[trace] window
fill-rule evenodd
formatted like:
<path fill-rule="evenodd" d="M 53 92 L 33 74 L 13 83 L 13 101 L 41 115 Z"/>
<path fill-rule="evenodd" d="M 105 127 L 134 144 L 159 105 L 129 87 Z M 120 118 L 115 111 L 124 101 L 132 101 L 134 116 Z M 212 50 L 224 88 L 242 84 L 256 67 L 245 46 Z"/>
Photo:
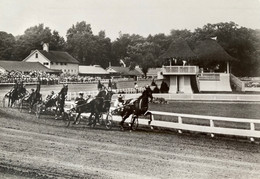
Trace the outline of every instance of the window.
<path fill-rule="evenodd" d="M 56 66 L 57 65 L 60 63 L 56 62 Z"/>
<path fill-rule="evenodd" d="M 67 63 L 64 63 L 64 65 L 67 65 Z"/>
<path fill-rule="evenodd" d="M 44 61 L 43 65 L 49 65 L 49 63 L 45 62 Z"/>
<path fill-rule="evenodd" d="M 63 65 L 62 61 L 60 64 L 61 65 Z"/>
<path fill-rule="evenodd" d="M 52 62 L 49 64 L 53 65 L 55 63 Z"/>
<path fill-rule="evenodd" d="M 36 53 L 35 56 L 35 58 L 38 58 L 38 53 Z"/>

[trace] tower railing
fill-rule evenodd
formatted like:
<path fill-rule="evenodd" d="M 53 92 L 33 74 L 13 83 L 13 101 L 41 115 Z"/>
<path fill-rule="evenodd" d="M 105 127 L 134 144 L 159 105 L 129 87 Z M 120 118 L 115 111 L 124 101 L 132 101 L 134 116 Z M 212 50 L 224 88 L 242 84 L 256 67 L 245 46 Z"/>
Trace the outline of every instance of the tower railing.
<path fill-rule="evenodd" d="M 199 71 L 199 67 L 197 66 L 163 66 L 162 69 L 163 75 L 167 75 L 182 74 L 197 74 Z"/>

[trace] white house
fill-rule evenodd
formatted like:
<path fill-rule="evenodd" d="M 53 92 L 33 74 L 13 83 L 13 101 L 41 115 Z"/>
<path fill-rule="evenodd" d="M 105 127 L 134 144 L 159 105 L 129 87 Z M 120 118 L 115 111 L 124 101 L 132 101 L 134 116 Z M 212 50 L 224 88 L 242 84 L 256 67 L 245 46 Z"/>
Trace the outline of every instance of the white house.
<path fill-rule="evenodd" d="M 23 61 L 28 62 L 38 62 L 50 69 L 58 70 L 62 70 L 62 72 L 71 74 L 75 74 L 77 75 L 79 71 L 79 61 L 78 61 L 69 54 L 67 52 L 61 51 L 50 51 L 49 49 L 49 45 L 46 43 L 44 43 L 43 46 L 43 50 L 36 50 L 32 51 L 30 55 L 23 60 Z"/>

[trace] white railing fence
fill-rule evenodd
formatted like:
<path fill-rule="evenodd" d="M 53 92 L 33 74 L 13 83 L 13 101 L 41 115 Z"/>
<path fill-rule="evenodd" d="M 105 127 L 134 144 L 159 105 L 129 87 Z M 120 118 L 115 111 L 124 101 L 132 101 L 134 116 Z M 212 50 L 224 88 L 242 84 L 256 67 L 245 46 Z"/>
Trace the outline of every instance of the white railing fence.
<path fill-rule="evenodd" d="M 239 118 L 221 117 L 213 116 L 197 115 L 189 114 L 171 113 L 167 112 L 151 111 L 151 113 L 155 116 L 164 116 L 177 117 L 178 121 L 178 122 L 154 121 L 153 121 L 151 125 L 154 125 L 163 127 L 167 127 L 181 130 L 185 130 L 192 131 L 208 133 L 212 134 L 213 137 L 215 133 L 216 134 L 220 134 L 229 135 L 239 136 L 250 137 L 252 141 L 254 137 L 255 138 L 260 138 L 260 131 L 255 129 L 255 125 L 259 125 L 260 123 L 260 119 L 253 119 Z M 195 124 L 188 124 L 183 122 L 183 119 L 199 119 L 204 121 L 203 124 L 207 123 L 209 124 L 208 126 Z M 235 127 L 240 124 L 244 124 L 242 125 L 249 128 L 250 129 L 242 129 Z M 220 122 L 221 120 L 221 125 L 225 127 L 218 126 L 215 126 L 215 123 Z"/>
<path fill-rule="evenodd" d="M 152 115 L 153 121 L 149 124 L 152 126 L 168 128 L 175 129 L 181 134 L 183 130 L 196 132 L 207 133 L 211 134 L 211 137 L 214 137 L 214 134 L 230 135 L 235 136 L 249 137 L 251 141 L 254 141 L 254 138 L 260 138 L 260 129 L 259 131 L 260 123 L 260 119 L 233 118 L 227 117 L 208 116 L 204 115 L 199 115 L 187 114 L 175 113 L 156 111 L 149 111 Z M 177 122 L 157 120 L 155 119 L 160 119 L 163 117 L 169 117 L 172 119 L 177 119 Z M 139 124 L 144 125 L 148 125 L 148 119 L 143 119 L 141 116 L 139 119 Z M 118 122 L 122 120 L 121 116 L 113 115 L 113 120 Z M 200 122 L 193 121 L 192 123 L 184 123 L 188 119 L 195 120 L 199 119 Z M 71 102 L 66 102 L 67 110 L 70 105 L 74 104 Z M 83 114 L 83 116 L 89 116 L 89 114 Z M 116 109 L 112 106 L 110 110 Z M 236 126 L 241 126 L 242 123 L 243 128 Z M 257 126 L 258 129 L 256 129 L 256 124 Z M 129 122 L 130 117 L 127 122 Z M 219 121 L 221 123 L 221 127 L 220 125 Z"/>

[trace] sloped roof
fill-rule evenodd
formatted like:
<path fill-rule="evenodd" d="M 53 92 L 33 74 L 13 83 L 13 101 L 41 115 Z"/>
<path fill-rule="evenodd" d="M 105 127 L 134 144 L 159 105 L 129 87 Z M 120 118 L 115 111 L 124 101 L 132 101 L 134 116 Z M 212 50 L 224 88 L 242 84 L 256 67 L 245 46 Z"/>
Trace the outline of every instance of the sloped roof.
<path fill-rule="evenodd" d="M 67 52 L 59 51 L 50 51 L 48 52 L 44 50 L 38 50 L 39 52 L 52 62 L 56 62 L 69 63 L 79 64 L 79 61 L 78 61 L 69 54 Z"/>
<path fill-rule="evenodd" d="M 216 40 L 210 39 L 206 39 L 208 40 L 198 41 L 196 42 L 193 50 L 198 56 L 199 60 L 203 60 L 218 61 L 235 61 L 236 59 L 228 54 L 223 48 L 223 47 L 220 46 Z"/>
<path fill-rule="evenodd" d="M 122 74 L 120 75 L 124 75 L 128 76 L 126 75 L 133 76 L 141 76 L 142 74 L 136 70 L 134 69 L 135 70 L 130 70 L 129 67 L 112 66 L 111 66 L 107 68 L 107 71 L 111 71 L 111 69 L 115 71 L 117 73 Z"/>
<path fill-rule="evenodd" d="M 197 56 L 191 49 L 187 42 L 184 40 L 178 40 L 176 41 L 171 43 L 170 47 L 168 49 L 164 54 L 159 57 L 162 58 L 171 58 L 187 60 L 190 59 L 195 59 Z"/>
<path fill-rule="evenodd" d="M 80 65 L 79 68 L 79 74 L 99 74 L 106 75 L 110 73 L 108 72 L 100 66 L 98 65 L 90 66 L 86 66 Z"/>
<path fill-rule="evenodd" d="M 136 70 L 141 74 L 143 74 L 142 69 L 140 67 L 136 67 L 135 70 Z"/>
<path fill-rule="evenodd" d="M 25 72 L 34 71 L 42 71 L 51 73 L 60 72 L 62 71 L 58 70 L 53 70 L 46 67 L 40 63 L 38 62 L 33 62 L 15 61 L 0 61 L 0 67 L 1 67 L 7 71 L 12 71 L 12 70 Z"/>

